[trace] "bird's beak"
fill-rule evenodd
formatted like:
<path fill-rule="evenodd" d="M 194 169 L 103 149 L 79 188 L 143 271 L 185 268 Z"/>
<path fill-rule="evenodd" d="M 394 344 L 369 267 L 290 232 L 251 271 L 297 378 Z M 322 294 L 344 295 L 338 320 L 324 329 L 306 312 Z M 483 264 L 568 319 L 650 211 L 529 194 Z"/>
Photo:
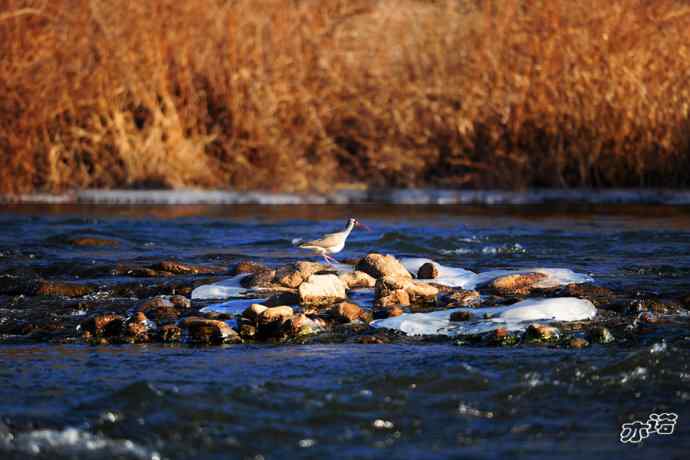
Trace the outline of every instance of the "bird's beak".
<path fill-rule="evenodd" d="M 366 225 L 358 221 L 357 221 L 355 225 L 355 227 L 360 228 L 362 228 L 368 231 L 371 231 L 371 228 L 370 228 Z"/>

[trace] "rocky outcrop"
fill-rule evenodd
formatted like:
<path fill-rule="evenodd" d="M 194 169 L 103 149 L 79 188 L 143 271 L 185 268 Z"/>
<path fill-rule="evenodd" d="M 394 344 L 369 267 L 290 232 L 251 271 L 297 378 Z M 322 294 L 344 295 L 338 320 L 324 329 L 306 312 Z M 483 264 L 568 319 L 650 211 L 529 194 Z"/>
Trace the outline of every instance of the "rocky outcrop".
<path fill-rule="evenodd" d="M 334 303 L 346 299 L 346 284 L 334 274 L 326 274 L 322 275 L 314 274 L 299 286 L 300 304 L 309 305 L 325 305 Z"/>
<path fill-rule="evenodd" d="M 362 271 L 354 271 L 352 272 L 344 273 L 337 276 L 344 282 L 348 289 L 369 288 L 374 288 L 376 281 L 376 279 L 370 275 Z"/>
<path fill-rule="evenodd" d="M 397 276 L 409 278 L 413 278 L 408 271 L 393 255 L 385 255 L 374 253 L 370 253 L 356 264 L 355 270 L 364 272 L 377 279 L 386 276 Z"/>

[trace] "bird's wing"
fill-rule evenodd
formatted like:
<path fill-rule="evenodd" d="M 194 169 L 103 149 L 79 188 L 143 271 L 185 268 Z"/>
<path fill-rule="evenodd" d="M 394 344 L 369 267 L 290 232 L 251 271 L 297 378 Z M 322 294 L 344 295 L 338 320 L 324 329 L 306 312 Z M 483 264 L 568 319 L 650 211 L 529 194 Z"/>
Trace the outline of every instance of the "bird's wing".
<path fill-rule="evenodd" d="M 331 234 L 324 235 L 324 238 L 316 240 L 309 241 L 301 244 L 300 246 L 311 246 L 328 247 L 335 246 L 339 243 L 342 236 L 340 233 L 333 233 Z"/>

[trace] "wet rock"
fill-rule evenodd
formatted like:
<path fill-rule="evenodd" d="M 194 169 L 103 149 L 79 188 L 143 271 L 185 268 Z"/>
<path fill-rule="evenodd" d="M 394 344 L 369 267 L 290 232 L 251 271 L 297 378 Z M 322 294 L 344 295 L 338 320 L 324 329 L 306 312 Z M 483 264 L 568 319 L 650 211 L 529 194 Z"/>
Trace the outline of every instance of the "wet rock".
<path fill-rule="evenodd" d="M 153 328 L 153 324 L 143 312 L 138 312 L 125 322 L 123 331 L 125 335 L 132 338 L 136 342 L 149 342 L 149 333 Z"/>
<path fill-rule="evenodd" d="M 617 296 L 612 290 L 589 283 L 585 283 L 581 284 L 570 284 L 562 288 L 558 294 L 560 296 L 567 296 L 581 298 L 589 300 L 597 307 L 613 303 L 617 300 Z"/>
<path fill-rule="evenodd" d="M 262 271 L 256 272 L 241 279 L 240 283 L 242 287 L 249 289 L 261 287 L 269 287 L 273 285 L 273 280 L 275 276 L 275 270 L 268 269 Z"/>
<path fill-rule="evenodd" d="M 172 276 L 172 273 L 168 272 L 162 272 L 149 268 L 141 267 L 137 267 L 118 265 L 112 272 L 113 276 L 124 276 L 141 278 L 156 277 L 168 276 Z"/>
<path fill-rule="evenodd" d="M 80 237 L 69 240 L 69 244 L 80 247 L 114 247 L 119 245 L 119 241 L 109 239 L 94 237 Z"/>
<path fill-rule="evenodd" d="M 177 325 L 173 324 L 167 324 L 159 327 L 159 336 L 162 341 L 168 343 L 173 343 L 181 341 L 181 329 Z"/>
<path fill-rule="evenodd" d="M 319 263 L 303 261 L 302 261 L 284 266 L 277 269 L 274 278 L 274 282 L 288 288 L 297 288 L 313 274 L 326 270 L 327 270 L 327 267 Z"/>
<path fill-rule="evenodd" d="M 386 276 L 397 276 L 409 278 L 413 278 L 408 271 L 394 256 L 372 253 L 359 261 L 355 268 L 358 271 L 362 271 L 377 279 Z"/>
<path fill-rule="evenodd" d="M 191 307 L 191 302 L 184 297 L 180 296 L 166 297 L 168 296 L 158 296 L 141 302 L 134 311 L 144 313 L 157 322 L 164 324 L 176 322 L 180 315 L 181 311 Z"/>
<path fill-rule="evenodd" d="M 252 324 L 244 323 L 240 325 L 239 335 L 244 339 L 253 339 L 256 335 L 257 331 L 257 327 Z"/>
<path fill-rule="evenodd" d="M 520 341 L 516 335 L 510 333 L 510 331 L 506 328 L 501 327 L 482 336 L 482 338 L 485 343 L 489 345 L 498 346 L 511 346 L 515 345 Z"/>
<path fill-rule="evenodd" d="M 366 313 L 358 305 L 347 302 L 341 302 L 331 308 L 329 312 L 331 317 L 336 321 L 340 323 L 349 323 L 361 319 L 366 321 Z"/>
<path fill-rule="evenodd" d="M 422 265 L 419 269 L 417 275 L 417 279 L 436 279 L 439 275 L 439 270 L 436 264 L 430 263 L 432 262 L 427 262 Z"/>
<path fill-rule="evenodd" d="M 387 337 L 383 336 L 373 335 L 367 335 L 356 338 L 356 343 L 367 344 L 381 344 L 390 343 L 390 341 Z"/>
<path fill-rule="evenodd" d="M 458 322 L 469 321 L 473 319 L 474 319 L 474 315 L 470 312 L 466 311 L 457 311 L 450 314 L 450 321 Z"/>
<path fill-rule="evenodd" d="M 271 307 L 287 305 L 296 305 L 300 303 L 300 298 L 298 292 L 280 292 L 275 294 L 274 294 L 266 300 L 263 304 L 268 307 Z"/>
<path fill-rule="evenodd" d="M 231 268 L 230 273 L 233 276 L 246 273 L 250 274 L 257 273 L 263 271 L 269 270 L 269 268 L 262 264 L 257 262 L 249 261 L 241 261 Z"/>
<path fill-rule="evenodd" d="M 242 313 L 242 317 L 256 324 L 258 322 L 259 318 L 264 311 L 268 310 L 268 307 L 260 304 L 252 304 Z"/>
<path fill-rule="evenodd" d="M 344 273 L 339 275 L 339 278 L 344 282 L 348 289 L 367 288 L 372 288 L 375 286 L 376 280 L 375 278 L 364 272 L 360 271 L 353 271 L 355 272 Z"/>
<path fill-rule="evenodd" d="M 386 308 L 398 306 L 409 306 L 411 302 L 410 301 L 410 297 L 406 290 L 402 289 L 398 289 L 388 293 L 387 295 L 378 297 L 375 300 L 375 306 L 380 307 Z"/>
<path fill-rule="evenodd" d="M 527 295 L 537 283 L 544 279 L 546 275 L 542 273 L 528 273 L 526 274 L 516 274 L 501 276 L 489 282 L 488 287 L 500 295 Z"/>
<path fill-rule="evenodd" d="M 587 335 L 587 339 L 591 342 L 603 344 L 607 344 L 613 342 L 615 339 L 612 333 L 605 327 L 594 327 L 588 331 Z"/>
<path fill-rule="evenodd" d="M 435 298 L 439 291 L 438 288 L 426 283 L 399 276 L 386 276 L 377 280 L 375 287 L 376 298 L 386 298 L 396 291 L 403 290 L 408 294 L 410 303 L 424 303 L 435 302 Z"/>
<path fill-rule="evenodd" d="M 580 349 L 585 348 L 589 346 L 589 342 L 586 339 L 578 337 L 573 337 L 575 338 L 571 338 L 568 342 L 568 346 L 569 348 Z"/>
<path fill-rule="evenodd" d="M 389 306 L 384 306 L 376 307 L 373 311 L 373 319 L 383 319 L 391 317 L 396 317 L 401 315 L 405 313 L 404 309 L 397 305 L 393 305 Z"/>
<path fill-rule="evenodd" d="M 66 297 L 81 297 L 90 294 L 96 290 L 95 286 L 81 284 L 58 282 L 44 280 L 40 280 L 36 286 L 35 295 Z"/>
<path fill-rule="evenodd" d="M 293 316 L 283 323 L 282 331 L 284 335 L 291 337 L 299 337 L 314 334 L 321 328 L 319 324 L 303 314 L 298 314 Z"/>
<path fill-rule="evenodd" d="M 438 303 L 446 308 L 473 307 L 479 305 L 481 299 L 478 291 L 474 290 L 466 290 L 459 288 L 455 288 L 452 290 L 441 294 L 438 299 Z"/>
<path fill-rule="evenodd" d="M 169 260 L 165 260 L 153 265 L 148 267 L 148 268 L 162 272 L 166 272 L 179 275 L 186 274 L 193 274 L 214 273 L 220 271 L 218 269 L 197 265 L 185 264 L 185 263 Z"/>
<path fill-rule="evenodd" d="M 338 301 L 346 299 L 346 286 L 335 274 L 328 274 L 320 275 L 314 274 L 299 286 L 300 304 L 307 304 L 318 305 L 331 304 Z"/>
<path fill-rule="evenodd" d="M 236 343 L 242 342 L 239 334 L 223 321 L 213 320 L 197 317 L 188 317 L 181 320 L 178 325 L 182 331 L 184 341 L 192 343 L 207 344 Z"/>
<path fill-rule="evenodd" d="M 173 295 L 169 298 L 175 308 L 179 310 L 185 310 L 191 308 L 192 304 L 190 299 L 182 295 Z"/>
<path fill-rule="evenodd" d="M 555 341 L 560 337 L 560 333 L 558 329 L 552 326 L 535 323 L 528 326 L 523 336 L 524 339 L 529 342 L 544 342 Z"/>
<path fill-rule="evenodd" d="M 258 326 L 257 335 L 263 338 L 280 337 L 284 335 L 286 327 L 285 323 L 293 317 L 294 313 L 293 308 L 286 306 L 281 306 L 279 307 L 272 307 L 262 311 L 258 318 Z"/>
<path fill-rule="evenodd" d="M 80 328 L 83 335 L 88 336 L 100 337 L 101 336 L 115 336 L 121 333 L 124 322 L 124 318 L 120 315 L 112 313 L 105 313 L 103 314 L 97 314 L 88 318 L 80 324 Z"/>
<path fill-rule="evenodd" d="M 8 295 L 12 296 L 17 295 L 33 295 L 35 292 L 38 280 L 34 279 L 28 279 L 22 276 L 18 276 L 11 274 L 0 275 L 0 295 Z"/>

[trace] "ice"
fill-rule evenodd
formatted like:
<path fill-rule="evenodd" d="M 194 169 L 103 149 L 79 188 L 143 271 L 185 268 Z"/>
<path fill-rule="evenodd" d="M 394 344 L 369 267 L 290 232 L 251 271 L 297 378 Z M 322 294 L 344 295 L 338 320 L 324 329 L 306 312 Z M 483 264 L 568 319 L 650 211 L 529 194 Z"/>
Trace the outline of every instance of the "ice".
<path fill-rule="evenodd" d="M 591 319 L 596 315 L 596 308 L 589 300 L 567 297 L 546 299 L 528 299 L 506 307 L 476 308 L 461 308 L 425 313 L 404 314 L 399 316 L 375 321 L 371 324 L 373 327 L 390 329 L 402 331 L 409 335 L 446 335 L 450 336 L 483 333 L 502 327 L 512 331 L 525 330 L 531 321 L 577 321 Z M 480 319 L 461 322 L 450 322 L 450 315 L 457 311 L 469 311 L 482 318 L 486 313 L 492 317 L 488 319 Z"/>
<path fill-rule="evenodd" d="M 227 302 L 209 305 L 199 310 L 202 313 L 219 313 L 233 315 L 240 314 L 250 306 L 256 303 L 261 304 L 265 299 L 253 298 L 251 299 L 246 299 L 232 300 Z"/>
<path fill-rule="evenodd" d="M 210 284 L 199 286 L 192 291 L 191 298 L 194 300 L 211 300 L 226 299 L 232 297 L 238 297 L 243 295 L 247 290 L 240 285 L 240 281 L 248 274 L 241 274 L 225 280 Z"/>
<path fill-rule="evenodd" d="M 439 268 L 439 277 L 433 280 L 436 283 L 452 287 L 459 287 L 463 289 L 474 289 L 478 286 L 486 283 L 498 277 L 511 274 L 542 273 L 547 276 L 534 286 L 544 288 L 555 287 L 568 284 L 576 284 L 592 282 L 593 278 L 588 275 L 575 272 L 569 269 L 559 268 L 539 268 L 515 270 L 493 270 L 477 274 L 468 270 L 446 266 L 425 258 L 403 258 L 399 261 L 411 272 L 416 273 L 421 265 L 428 262 L 433 263 Z"/>

